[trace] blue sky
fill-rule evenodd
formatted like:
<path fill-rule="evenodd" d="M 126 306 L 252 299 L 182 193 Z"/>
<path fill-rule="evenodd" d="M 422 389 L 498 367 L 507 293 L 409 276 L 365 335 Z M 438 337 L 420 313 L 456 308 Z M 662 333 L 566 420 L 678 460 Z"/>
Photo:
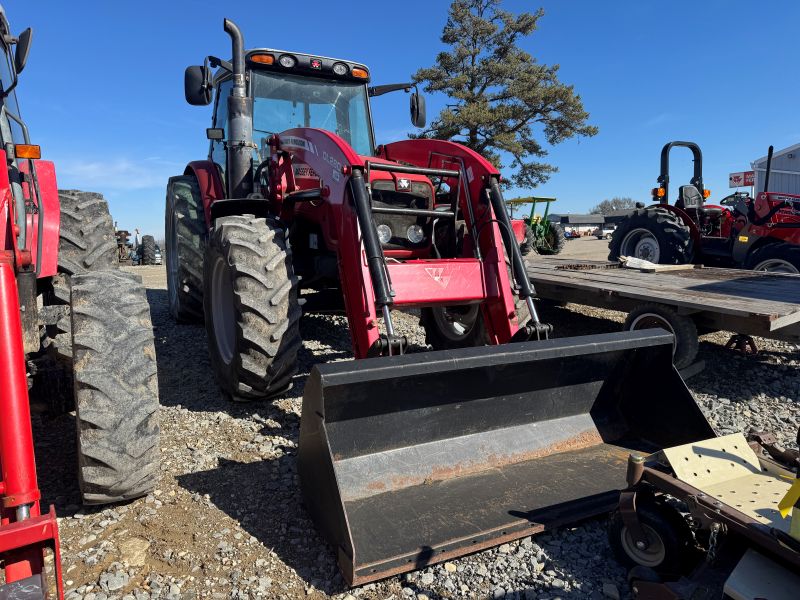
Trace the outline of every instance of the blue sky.
<path fill-rule="evenodd" d="M 431 65 L 442 46 L 439 39 L 449 2 L 445 0 L 408 0 L 398 3 L 368 2 L 214 2 L 190 0 L 119 2 L 5 0 L 5 7 L 15 32 L 31 25 L 35 31 L 29 63 L 19 87 L 21 107 L 35 143 L 42 144 L 44 157 L 56 161 L 60 186 L 104 192 L 121 227 L 162 236 L 164 188 L 168 176 L 181 173 L 187 162 L 207 155 L 204 128 L 210 124 L 210 108 L 189 107 L 183 100 L 183 69 L 210 54 L 227 57 L 231 50 L 221 27 L 223 17 L 233 18 L 242 27 L 247 46 L 268 46 L 357 60 L 370 66 L 375 84 L 405 81 L 419 67 Z M 559 197 L 557 212 L 580 212 L 613 195 L 646 200 L 657 176 L 660 147 L 668 140 L 686 139 L 698 142 L 704 151 L 706 184 L 718 199 L 727 194 L 728 172 L 748 169 L 750 161 L 765 155 L 769 143 L 780 149 L 800 141 L 800 122 L 797 118 L 800 83 L 796 75 L 796 31 L 800 16 L 800 4 L 792 0 L 758 3 L 735 0 L 609 1 L 586 0 L 533 2 L 506 0 L 505 7 L 515 12 L 545 7 L 539 30 L 522 44 L 539 62 L 561 64 L 560 79 L 575 86 L 600 133 L 594 138 L 569 141 L 550 150 L 549 161 L 561 170 L 537 190 L 511 190 L 508 197 L 532 193 Z M 413 129 L 408 121 L 407 98 L 403 93 L 374 98 L 373 109 L 379 143 L 400 138 Z M 672 182 L 690 178 L 691 162 L 687 153 L 675 156 Z M 445 104 L 444 97 L 428 97 L 429 119 Z"/>

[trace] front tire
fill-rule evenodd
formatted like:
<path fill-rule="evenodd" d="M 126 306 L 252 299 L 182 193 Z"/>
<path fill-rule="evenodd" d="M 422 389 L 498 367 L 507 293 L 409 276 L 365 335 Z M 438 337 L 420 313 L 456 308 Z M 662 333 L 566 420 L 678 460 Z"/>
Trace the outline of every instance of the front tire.
<path fill-rule="evenodd" d="M 800 274 L 800 246 L 781 242 L 782 243 L 772 243 L 757 249 L 748 257 L 746 264 L 746 268 L 757 271 L 764 271 L 773 273 L 794 274 Z"/>
<path fill-rule="evenodd" d="M 426 332 L 426 343 L 436 350 L 454 349 L 486 345 L 489 341 L 479 304 L 446 307 L 442 306 L 422 308 L 420 322 Z"/>
<path fill-rule="evenodd" d="M 79 482 L 85 504 L 103 504 L 128 500 L 145 495 L 154 489 L 158 476 L 159 451 L 158 447 L 159 431 L 157 416 L 159 406 L 156 360 L 149 306 L 141 279 L 133 274 L 112 270 L 73 275 L 71 282 L 73 370 L 78 438 Z"/>
<path fill-rule="evenodd" d="M 298 301 L 298 279 L 294 274 L 284 230 L 275 220 L 246 215 L 218 218 L 206 252 L 204 267 L 204 311 L 212 365 L 223 392 L 232 399 L 245 401 L 270 397 L 288 390 L 296 370 L 297 354 L 301 344 L 299 329 L 300 307 Z"/>
<path fill-rule="evenodd" d="M 170 314 L 177 322 L 198 323 L 203 321 L 203 264 L 206 241 L 206 229 L 202 201 L 197 180 L 192 176 L 171 177 L 167 185 L 165 220 L 167 283 Z"/>
<path fill-rule="evenodd" d="M 659 264 L 687 264 L 692 262 L 694 257 L 693 243 L 690 230 L 677 215 L 665 209 L 658 208 L 639 209 L 619 224 L 612 237 L 609 247 L 609 260 L 616 261 L 622 256 L 633 257 Z"/>

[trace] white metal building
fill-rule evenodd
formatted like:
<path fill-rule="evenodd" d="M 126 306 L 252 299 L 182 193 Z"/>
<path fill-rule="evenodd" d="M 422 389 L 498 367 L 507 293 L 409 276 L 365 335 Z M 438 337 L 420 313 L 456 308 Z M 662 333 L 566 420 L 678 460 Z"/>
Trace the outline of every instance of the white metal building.
<path fill-rule="evenodd" d="M 800 143 L 781 150 L 775 150 L 773 154 L 769 186 L 769 191 L 783 193 L 800 195 Z M 752 162 L 751 167 L 755 174 L 755 193 L 763 191 L 767 160 L 767 155 Z"/>

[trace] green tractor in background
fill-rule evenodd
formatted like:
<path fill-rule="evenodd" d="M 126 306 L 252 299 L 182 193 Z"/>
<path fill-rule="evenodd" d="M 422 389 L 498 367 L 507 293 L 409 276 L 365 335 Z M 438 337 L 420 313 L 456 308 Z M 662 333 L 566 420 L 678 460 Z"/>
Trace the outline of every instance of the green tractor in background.
<path fill-rule="evenodd" d="M 565 245 L 566 239 L 564 230 L 560 224 L 549 221 L 548 217 L 550 205 L 557 198 L 537 197 L 520 197 L 506 200 L 512 219 L 514 206 L 523 205 L 531 205 L 530 214 L 522 219 L 516 219 L 511 222 L 518 240 L 522 239 L 520 246 L 522 255 L 527 255 L 532 251 L 544 255 L 555 255 L 560 253 Z M 540 216 L 536 214 L 536 204 L 545 204 L 544 213 Z M 524 231 L 517 232 L 518 227 Z"/>

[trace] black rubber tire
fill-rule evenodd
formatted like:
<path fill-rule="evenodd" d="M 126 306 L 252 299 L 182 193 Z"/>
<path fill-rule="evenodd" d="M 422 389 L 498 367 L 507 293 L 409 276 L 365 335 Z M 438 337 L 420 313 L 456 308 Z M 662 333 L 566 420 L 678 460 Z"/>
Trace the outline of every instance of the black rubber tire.
<path fill-rule="evenodd" d="M 155 265 L 155 246 L 156 246 L 154 237 L 150 235 L 143 235 L 141 241 L 141 265 Z"/>
<path fill-rule="evenodd" d="M 294 274 L 284 228 L 276 221 L 248 215 L 224 217 L 216 220 L 204 261 L 204 309 L 211 361 L 218 382 L 224 393 L 233 400 L 244 401 L 271 397 L 290 389 L 297 366 L 297 353 L 301 345 L 299 321 L 302 312 L 298 300 L 298 278 Z"/>
<path fill-rule="evenodd" d="M 624 566 L 631 568 L 638 566 L 646 567 L 660 574 L 671 575 L 680 575 L 694 556 L 692 534 L 684 518 L 673 509 L 656 500 L 643 502 L 637 508 L 637 516 L 648 535 L 658 536 L 652 539 L 653 545 L 647 552 L 636 551 L 627 533 L 627 529 L 619 512 L 614 512 L 609 522 L 608 535 L 609 543 L 616 558 Z M 654 552 L 660 546 L 663 550 L 663 554 Z M 653 552 L 652 557 L 646 556 L 649 552 Z"/>
<path fill-rule="evenodd" d="M 520 246 L 520 251 L 522 256 L 526 256 L 536 251 L 536 248 L 534 234 L 532 229 L 529 225 L 525 225 L 525 235 L 523 240 Z"/>
<path fill-rule="evenodd" d="M 771 272 L 779 272 L 790 273 L 792 267 L 800 274 L 800 246 L 783 242 L 770 243 L 755 250 L 748 256 L 745 265 L 746 269 L 757 270 L 768 270 L 766 269 L 758 268 L 768 261 L 782 261 L 786 264 L 783 271 L 779 271 L 774 269 L 767 269 Z"/>
<path fill-rule="evenodd" d="M 428 307 L 421 309 L 420 322 L 425 331 L 426 337 L 426 344 L 430 345 L 434 350 L 440 350 L 462 348 L 486 345 L 489 341 L 480 306 L 476 304 L 462 307 Z M 462 326 L 466 327 L 463 333 L 459 332 L 448 317 L 448 310 L 451 317 L 454 311 L 464 311 Z"/>
<path fill-rule="evenodd" d="M 203 265 L 206 242 L 206 228 L 201 195 L 195 176 L 177 176 L 170 178 L 167 187 L 165 217 L 165 246 L 169 308 L 171 316 L 179 322 L 190 323 L 199 323 L 203 321 Z"/>
<path fill-rule="evenodd" d="M 611 238 L 609 245 L 609 260 L 616 261 L 622 256 L 634 256 L 632 249 L 628 247 L 633 241 L 625 239 L 636 230 L 647 230 L 658 244 L 659 254 L 658 260 L 654 261 L 646 256 L 636 257 L 664 264 L 687 264 L 692 262 L 694 258 L 694 246 L 689 227 L 683 223 L 677 215 L 663 208 L 656 208 L 638 209 L 628 217 L 619 223 Z"/>
<path fill-rule="evenodd" d="M 691 317 L 679 314 L 669 307 L 664 305 L 651 303 L 639 306 L 628 314 L 624 324 L 624 330 L 644 329 L 661 327 L 674 334 L 675 340 L 673 355 L 673 363 L 678 369 L 682 369 L 692 364 L 696 357 L 699 350 L 699 343 L 697 327 Z"/>
<path fill-rule="evenodd" d="M 544 255 L 556 255 L 561 253 L 566 243 L 566 237 L 563 227 L 558 223 L 549 223 L 549 231 L 543 240 L 538 240 L 536 246 L 538 253 Z"/>
<path fill-rule="evenodd" d="M 103 504 L 128 500 L 145 495 L 155 488 L 159 472 L 158 388 L 155 351 L 149 306 L 141 280 L 138 276 L 114 269 L 75 275 L 71 278 L 73 369 L 78 439 L 79 481 L 84 504 Z"/>
<path fill-rule="evenodd" d="M 118 252 L 114 227 L 107 203 L 101 194 L 74 190 L 59 190 L 60 212 L 60 231 L 58 263 L 60 272 L 70 274 L 103 269 L 116 268 L 118 264 Z"/>

